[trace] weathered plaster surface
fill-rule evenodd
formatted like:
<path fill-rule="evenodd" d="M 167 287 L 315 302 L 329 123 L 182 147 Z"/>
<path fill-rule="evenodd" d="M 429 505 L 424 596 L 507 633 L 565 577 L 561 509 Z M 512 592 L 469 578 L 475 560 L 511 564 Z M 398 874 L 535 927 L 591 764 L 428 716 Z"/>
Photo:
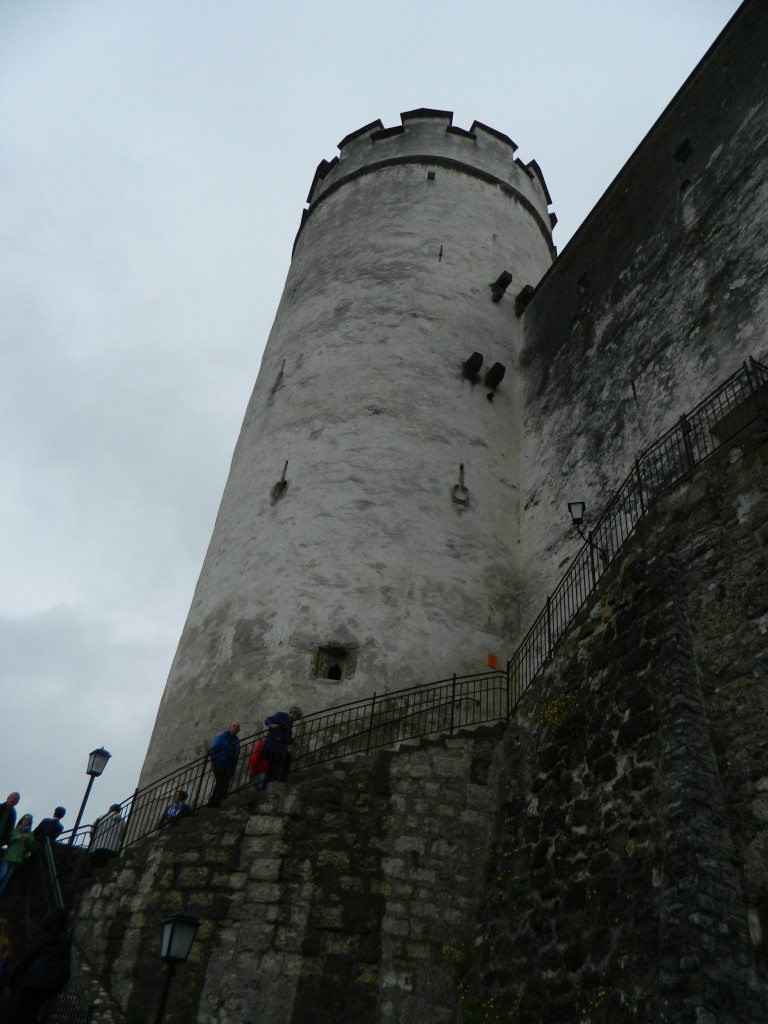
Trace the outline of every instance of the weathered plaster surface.
<path fill-rule="evenodd" d="M 416 111 L 392 131 L 371 124 L 342 145 L 339 160 L 319 167 L 283 295 L 238 443 L 216 525 L 164 695 L 142 777 L 143 783 L 202 751 L 204 742 L 235 716 L 252 732 L 270 711 L 295 701 L 312 711 L 384 690 L 482 668 L 488 651 L 505 660 L 580 543 L 570 525 L 566 502 L 582 498 L 594 517 L 630 469 L 635 455 L 750 354 L 765 358 L 768 327 L 768 57 L 758 41 L 768 37 L 768 5 L 748 0 L 616 179 L 554 266 L 543 224 L 548 196 L 537 170 L 514 160 L 514 144 L 479 125 L 456 132 L 447 113 Z M 484 387 L 461 378 L 461 364 L 474 349 L 506 365 L 508 373 L 493 403 Z M 355 667 L 340 683 L 314 676 L 318 648 L 344 648 Z M 487 286 L 504 268 L 513 272 L 513 286 L 497 306 Z M 523 286 L 541 282 L 521 318 L 514 315 L 514 297 Z M 450 499 L 463 463 L 470 502 L 461 508 Z M 287 489 L 273 496 L 287 460 Z"/>
<path fill-rule="evenodd" d="M 521 359 L 524 419 L 521 548 L 531 619 L 580 542 L 571 527 L 566 502 L 583 499 L 594 518 L 632 466 L 634 457 L 750 355 L 764 359 L 768 348 L 768 57 L 759 41 L 768 37 L 768 5 L 753 1 L 744 5 L 726 32 L 646 137 L 541 283 L 524 316 L 524 349 Z"/>
<path fill-rule="evenodd" d="M 485 668 L 487 651 L 503 655 L 518 627 L 517 537 L 520 412 L 516 371 L 519 323 L 514 314 L 514 294 L 523 284 L 538 280 L 552 259 L 540 224 L 514 194 L 453 167 L 416 163 L 385 165 L 344 183 L 318 205 L 303 227 L 239 440 L 212 538 L 159 712 L 143 776 L 144 781 L 199 753 L 203 742 L 236 716 L 248 732 L 259 728 L 266 713 L 297 700 L 308 711 L 421 681 Z M 408 143 L 428 155 L 461 145 L 465 160 L 498 161 L 503 150 L 512 177 L 522 173 L 532 202 L 543 203 L 539 182 L 514 166 L 512 147 L 485 134 L 482 142 L 446 134 L 444 122 L 428 118 L 408 125 Z M 324 645 L 346 646 L 356 662 L 354 674 L 340 683 L 312 677 L 314 655 Z M 488 400 L 489 388 L 462 378 L 462 364 L 475 349 L 485 356 L 484 371 L 499 360 L 508 370 L 493 402 Z M 489 283 L 508 268 L 514 283 L 500 303 L 493 303 Z M 462 463 L 470 497 L 465 507 L 451 500 Z M 271 494 L 287 460 L 287 490 L 278 500 Z M 373 160 L 393 139 L 368 144 Z"/>
<path fill-rule="evenodd" d="M 430 157 L 443 162 L 431 166 L 461 165 L 465 172 L 492 178 L 508 186 L 530 205 L 543 230 L 548 244 L 550 235 L 549 198 L 546 187 L 535 162 L 526 165 L 518 158 L 512 159 L 517 148 L 511 139 L 478 122 L 474 122 L 469 131 L 453 127 L 451 112 L 418 110 L 401 115 L 401 125 L 382 131 L 381 122 L 375 122 L 339 143 L 340 154 L 336 162 L 321 161 L 308 197 L 309 215 L 313 215 L 316 204 L 343 181 L 385 162 L 412 161 Z"/>

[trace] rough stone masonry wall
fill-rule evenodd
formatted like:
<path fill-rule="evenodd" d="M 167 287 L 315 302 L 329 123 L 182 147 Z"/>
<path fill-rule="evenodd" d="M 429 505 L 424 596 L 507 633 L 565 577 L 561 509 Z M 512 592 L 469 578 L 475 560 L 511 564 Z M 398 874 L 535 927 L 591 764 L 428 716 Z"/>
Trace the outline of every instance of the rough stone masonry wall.
<path fill-rule="evenodd" d="M 520 548 L 533 614 L 578 545 L 565 504 L 572 499 L 586 501 L 591 522 L 630 469 L 634 456 L 702 398 L 702 388 L 732 374 L 749 355 L 764 359 L 768 351 L 768 87 L 768 3 L 748 0 L 715 46 L 673 100 L 545 276 L 523 316 L 525 340 L 520 364 L 524 390 L 523 471 Z"/>
<path fill-rule="evenodd" d="M 469 1020 L 530 1024 L 642 1022 L 646 1024 L 764 1024 L 768 986 L 768 741 L 765 730 L 768 689 L 768 450 L 764 427 L 704 469 L 651 513 L 584 619 L 564 641 L 505 738 L 494 840 L 489 865 L 485 908 L 459 956 Z"/>
<path fill-rule="evenodd" d="M 655 506 L 518 711 L 500 743 L 488 737 L 442 739 L 409 751 L 386 751 L 293 780 L 289 786 L 183 823 L 178 830 L 139 844 L 86 891 L 78 912 L 77 941 L 125 1013 L 126 1024 L 145 1024 L 155 1006 L 162 972 L 157 953 L 159 922 L 167 913 L 186 908 L 204 919 L 191 962 L 180 969 L 168 1021 L 213 1024 L 440 1024 L 765 1024 L 768 987 L 768 542 L 768 428 L 760 424 Z"/>
<path fill-rule="evenodd" d="M 456 998 L 452 966 L 442 949 L 469 926 L 478 895 L 481 864 L 477 854 L 486 849 L 495 740 L 477 735 L 426 741 L 411 750 L 384 751 L 310 775 L 297 775 L 286 787 L 276 784 L 268 793 L 234 799 L 220 811 L 208 810 L 174 830 L 134 846 L 83 893 L 78 909 L 76 935 L 81 950 L 125 1012 L 125 1024 L 146 1024 L 156 1007 L 163 972 L 158 953 L 159 925 L 165 915 L 184 909 L 203 920 L 189 963 L 179 968 L 167 1015 L 168 1024 L 357 1024 L 361 1022 L 454 1021 Z"/>

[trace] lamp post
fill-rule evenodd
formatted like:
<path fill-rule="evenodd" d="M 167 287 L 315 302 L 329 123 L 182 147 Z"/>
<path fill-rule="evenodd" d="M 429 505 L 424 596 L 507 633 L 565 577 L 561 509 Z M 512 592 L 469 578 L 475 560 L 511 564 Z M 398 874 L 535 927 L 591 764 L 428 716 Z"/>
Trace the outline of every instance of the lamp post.
<path fill-rule="evenodd" d="M 161 1024 L 164 1018 L 167 1001 L 172 979 L 178 964 L 186 961 L 199 926 L 199 920 L 189 915 L 178 913 L 165 919 L 162 924 L 160 958 L 166 962 L 167 970 L 164 984 L 154 1024 Z"/>
<path fill-rule="evenodd" d="M 89 776 L 89 781 L 87 785 L 83 800 L 79 810 L 77 818 L 69 839 L 68 845 L 72 845 L 74 841 L 78 828 L 82 819 L 86 804 L 95 778 L 99 777 L 103 772 L 111 756 L 110 752 L 103 748 L 98 748 L 89 754 L 89 758 L 86 772 Z"/>
<path fill-rule="evenodd" d="M 584 502 L 578 501 L 574 502 L 568 502 L 568 509 L 572 519 L 572 522 L 579 536 L 587 543 L 591 550 L 595 551 L 600 558 L 603 568 L 607 568 L 609 560 L 608 556 L 604 549 L 595 543 L 592 538 L 592 530 L 585 534 L 582 528 L 582 524 L 584 520 L 586 506 Z"/>

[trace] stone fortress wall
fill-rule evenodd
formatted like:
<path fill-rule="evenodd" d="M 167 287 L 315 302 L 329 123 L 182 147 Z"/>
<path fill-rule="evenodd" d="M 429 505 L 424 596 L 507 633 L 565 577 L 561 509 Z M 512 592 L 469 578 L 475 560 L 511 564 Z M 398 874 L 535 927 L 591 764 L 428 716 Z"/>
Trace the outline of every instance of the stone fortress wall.
<path fill-rule="evenodd" d="M 125 1024 L 144 1024 L 154 1013 L 163 968 L 156 955 L 159 920 L 184 908 L 202 920 L 191 961 L 180 970 L 167 1018 L 169 1024 L 274 1024 L 390 1020 L 452 1020 L 456 1011 L 453 966 L 443 949 L 472 917 L 482 882 L 482 858 L 489 832 L 498 730 L 490 726 L 477 735 L 420 742 L 397 753 L 390 750 L 295 777 L 295 782 L 274 784 L 267 793 L 231 799 L 223 810 L 208 810 L 177 828 L 137 844 L 83 893 L 78 906 L 77 943 L 123 1011 Z"/>
<path fill-rule="evenodd" d="M 76 942 L 124 1012 L 125 1024 L 144 1024 L 154 1009 L 162 966 L 157 956 L 159 922 L 170 912 L 187 910 L 204 921 L 190 962 L 179 969 L 168 1024 L 408 1024 L 488 1021 L 492 1024 L 651 1024 L 686 1021 L 750 1024 L 765 1022 L 768 987 L 768 748 L 764 734 L 768 697 L 768 428 L 763 422 L 654 507 L 499 740 L 488 731 L 415 743 L 299 776 L 263 795 L 239 798 L 136 845 L 85 889 L 77 911 Z"/>
<path fill-rule="evenodd" d="M 768 702 L 768 426 L 765 422 L 656 505 L 536 684 L 525 707 L 506 734 L 483 908 L 468 942 L 474 955 L 466 971 L 480 1004 L 494 1000 L 511 1013 L 504 1021 L 608 1024 L 697 1021 L 724 1024 L 757 1024 L 766 1020 L 768 985 L 768 812 L 768 748 L 764 731 Z"/>
<path fill-rule="evenodd" d="M 483 670 L 488 651 L 502 655 L 519 622 L 517 558 L 520 405 L 516 369 L 520 331 L 511 301 L 493 302 L 490 284 L 508 269 L 515 288 L 540 278 L 553 259 L 546 191 L 536 167 L 516 161 L 514 142 L 475 122 L 471 131 L 454 128 L 448 112 L 419 110 L 403 115 L 403 125 L 385 131 L 374 124 L 342 142 L 338 162 L 319 169 L 252 398 L 249 404 L 206 559 L 164 694 L 142 778 L 144 783 L 202 752 L 202 744 L 236 716 L 251 733 L 274 709 L 297 701 L 309 711 L 431 679 Z M 492 402 L 483 375 L 497 361 L 508 371 Z M 465 378 L 461 366 L 476 349 L 486 360 L 477 382 Z M 287 461 L 285 488 L 277 484 Z M 455 502 L 456 488 L 469 500 Z"/>
<path fill-rule="evenodd" d="M 311 708 L 478 665 L 486 649 L 505 654 L 576 548 L 564 504 L 578 497 L 596 512 L 631 466 L 633 456 L 750 354 L 765 358 L 768 215 L 766 180 L 768 5 L 747 0 L 552 268 L 545 232 L 546 189 L 536 168 L 516 164 L 511 143 L 475 123 L 478 163 L 472 175 L 453 166 L 472 141 L 438 111 L 404 114 L 402 130 L 370 125 L 343 142 L 338 162 L 318 168 L 276 322 L 246 418 L 216 527 L 155 730 L 144 779 L 178 759 L 168 738 L 183 720 L 178 754 L 189 756 L 235 712 L 254 726 L 271 705 L 297 698 Z M 170 835 L 145 840 L 87 891 L 79 909 L 78 940 L 133 1024 L 146 1019 L 159 919 L 182 906 L 205 920 L 176 1020 L 268 1024 L 485 1020 L 494 1024 L 676 1022 L 755 1024 L 766 1019 L 768 898 L 768 765 L 763 726 L 768 698 L 768 509 L 765 432 L 761 427 L 719 457 L 654 509 L 508 727 L 503 744 L 467 737 L 370 757 L 296 780 L 258 802 L 205 813 Z M 494 403 L 461 375 L 461 362 L 474 348 L 509 368 Z M 346 661 L 341 681 L 316 675 L 323 646 Z M 488 299 L 488 282 L 508 267 L 515 281 L 498 305 Z M 471 504 L 462 512 L 450 501 L 461 461 Z M 538 284 L 523 313 L 516 316 L 517 285 Z M 411 146 L 420 134 L 443 147 L 420 155 Z M 504 145 L 510 153 L 505 177 L 492 168 Z M 287 459 L 288 489 L 271 492 Z"/>
<path fill-rule="evenodd" d="M 766 357 L 768 234 L 766 56 L 756 41 L 768 32 L 767 5 L 747 0 L 554 264 L 548 228 L 548 192 L 536 163 L 517 160 L 513 140 L 475 121 L 470 130 L 455 127 L 447 111 L 412 110 L 392 129 L 373 122 L 342 140 L 338 157 L 318 165 L 285 288 L 239 440 L 216 525 L 164 695 L 141 782 L 201 752 L 205 741 L 235 716 L 251 732 L 273 708 L 296 701 L 313 710 L 389 689 L 483 668 L 488 651 L 504 662 L 580 543 L 569 523 L 567 500 L 582 499 L 594 517 L 631 466 L 636 453 L 750 354 Z M 474 349 L 509 371 L 491 403 L 486 388 L 462 377 L 461 364 Z M 490 301 L 488 284 L 504 269 L 512 270 L 513 282 L 498 305 Z M 470 499 L 464 506 L 450 500 L 462 466 Z M 286 489 L 278 484 L 286 461 Z"/>
<path fill-rule="evenodd" d="M 524 314 L 524 344 L 520 367 L 523 393 L 521 546 L 522 577 L 528 590 L 527 622 L 534 617 L 580 542 L 571 527 L 567 501 L 584 500 L 593 520 L 631 468 L 634 457 L 750 355 L 765 360 L 768 345 L 768 52 L 758 41 L 768 37 L 768 4 L 753 0 L 744 4 L 677 94 L 540 283 Z"/>

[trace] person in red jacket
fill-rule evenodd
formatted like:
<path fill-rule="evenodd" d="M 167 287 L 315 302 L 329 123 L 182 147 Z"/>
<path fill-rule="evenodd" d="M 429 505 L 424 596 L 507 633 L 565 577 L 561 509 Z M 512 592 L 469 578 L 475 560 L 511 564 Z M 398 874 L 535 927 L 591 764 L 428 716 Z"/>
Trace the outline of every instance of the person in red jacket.
<path fill-rule="evenodd" d="M 264 749 L 265 737 L 261 737 L 255 743 L 249 760 L 248 769 L 248 776 L 250 780 L 251 788 L 257 792 L 266 788 L 266 776 L 269 763 L 267 755 Z"/>

